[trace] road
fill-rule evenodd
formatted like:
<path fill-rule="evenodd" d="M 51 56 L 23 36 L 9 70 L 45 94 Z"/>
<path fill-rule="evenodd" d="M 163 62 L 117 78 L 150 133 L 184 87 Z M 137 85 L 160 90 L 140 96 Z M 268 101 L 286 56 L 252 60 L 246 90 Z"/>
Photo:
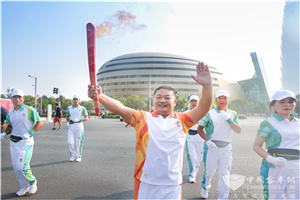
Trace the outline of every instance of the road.
<path fill-rule="evenodd" d="M 125 123 L 118 120 L 120 119 L 91 119 L 84 123 L 85 129 L 82 163 L 69 162 L 70 155 L 67 144 L 67 129 L 65 120 L 63 120 L 63 130 L 52 130 L 53 124 L 44 120 L 44 124 L 40 130 L 34 134 L 35 143 L 31 163 L 32 174 L 37 178 L 38 184 L 38 190 L 36 194 L 30 196 L 26 195 L 21 199 L 133 199 L 133 190 L 134 180 L 133 176 L 135 161 L 135 131 L 133 127 L 125 127 Z M 262 185 L 260 181 L 259 173 L 261 158 L 252 151 L 252 145 L 259 125 L 263 118 L 251 117 L 245 120 L 240 120 L 243 129 L 241 134 L 234 134 L 234 139 L 232 143 L 233 149 L 233 162 L 230 179 L 230 194 L 229 199 L 262 199 Z M 9 147 L 10 140 L 8 136 L 1 143 L 1 199 L 20 199 L 20 197 L 16 197 L 15 193 L 20 189 L 14 174 L 11 162 Z M 186 154 L 184 154 L 183 175 L 183 199 L 200 199 L 201 184 L 203 168 L 203 164 L 201 164 L 196 183 L 192 184 L 188 182 L 188 178 L 189 172 Z M 212 180 L 212 187 L 209 193 L 208 199 L 217 199 L 218 195 L 218 169 Z"/>

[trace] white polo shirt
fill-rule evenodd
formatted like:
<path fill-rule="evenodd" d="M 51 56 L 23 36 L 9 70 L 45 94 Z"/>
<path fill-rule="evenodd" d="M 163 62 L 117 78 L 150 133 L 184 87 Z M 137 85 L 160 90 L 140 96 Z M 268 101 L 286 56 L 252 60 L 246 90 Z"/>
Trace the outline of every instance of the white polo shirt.
<path fill-rule="evenodd" d="M 185 141 L 188 131 L 194 124 L 189 116 L 189 112 L 181 114 L 179 113 L 175 113 L 165 118 L 155 112 L 150 113 L 148 112 L 132 110 L 133 114 L 130 124 L 136 129 L 136 161 L 134 177 L 143 182 L 154 185 L 177 185 L 182 183 L 182 174 L 183 154 Z"/>
<path fill-rule="evenodd" d="M 300 150 L 300 124 L 298 119 L 291 115 L 294 120 L 290 121 L 289 120 L 280 116 L 276 113 L 274 113 L 273 116 L 265 120 L 261 123 L 257 133 L 258 136 L 266 137 L 265 141 L 266 149 L 275 149 L 279 148 Z M 300 161 L 299 159 L 297 160 L 288 160 L 283 168 L 290 169 L 299 169 Z M 262 166 L 275 167 L 273 164 L 269 163 L 264 159 L 263 160 Z"/>
<path fill-rule="evenodd" d="M 204 141 L 201 137 L 197 132 L 198 126 L 199 126 L 199 122 L 196 123 L 196 124 L 192 126 L 189 130 L 189 135 L 188 133 L 186 140 L 189 142 L 200 143 L 204 143 Z M 190 134 L 191 132 L 195 132 L 198 134 L 192 135 Z M 188 112 L 187 110 L 186 112 Z"/>
<path fill-rule="evenodd" d="M 34 108 L 23 104 L 23 105 L 20 109 L 16 111 L 14 108 L 8 111 L 6 117 L 6 124 L 12 126 L 12 130 L 11 135 L 19 137 L 21 137 L 26 133 L 33 128 L 38 121 L 40 121 L 40 118 L 38 114 Z M 34 143 L 33 137 L 29 137 L 31 138 L 26 139 L 26 145 L 33 145 Z"/>
<path fill-rule="evenodd" d="M 84 116 L 88 115 L 86 108 L 80 105 L 76 106 L 78 107 L 74 107 L 74 105 L 73 105 L 67 108 L 66 116 L 70 116 L 69 120 L 74 120 L 72 121 L 79 120 L 81 117 L 81 120 Z M 79 129 L 83 129 L 84 128 L 83 123 L 73 123 L 75 124 L 71 124 L 69 125 L 73 128 Z"/>
<path fill-rule="evenodd" d="M 216 108 L 211 110 L 207 113 L 205 117 L 200 120 L 199 126 L 205 127 L 206 135 L 210 140 L 216 140 L 223 141 L 231 143 L 233 138 L 233 131 L 231 128 L 229 123 L 223 119 L 221 115 L 219 115 L 220 111 L 217 107 Z M 240 124 L 239 122 L 237 113 L 233 110 L 227 109 L 226 112 L 235 123 L 239 125 Z M 218 150 L 227 150 L 232 148 L 230 143 L 229 145 L 223 148 L 218 148 Z"/>

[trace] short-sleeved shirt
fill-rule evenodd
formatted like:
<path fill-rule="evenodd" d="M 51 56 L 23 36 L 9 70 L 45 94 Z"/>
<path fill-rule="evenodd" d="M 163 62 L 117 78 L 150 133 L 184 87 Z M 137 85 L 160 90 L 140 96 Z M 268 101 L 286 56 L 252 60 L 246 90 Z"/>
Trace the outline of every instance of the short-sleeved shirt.
<path fill-rule="evenodd" d="M 55 110 L 55 117 L 57 117 L 61 118 L 61 110 L 58 106 Z"/>
<path fill-rule="evenodd" d="M 81 117 L 81 120 L 84 116 L 88 115 L 86 108 L 80 105 L 76 106 L 78 107 L 74 107 L 74 105 L 73 105 L 67 108 L 66 116 L 70 116 L 69 120 L 71 120 L 75 121 L 80 119 Z M 76 127 L 82 129 L 84 128 L 83 123 L 75 123 L 71 125 L 74 127 Z"/>
<path fill-rule="evenodd" d="M 187 137 L 187 141 L 189 142 L 200 143 L 204 143 L 204 141 L 201 136 L 197 133 L 198 125 L 199 127 L 199 122 L 198 122 L 192 126 L 189 130 Z M 187 110 L 186 112 L 188 112 Z"/>
<path fill-rule="evenodd" d="M 291 121 L 282 117 L 275 112 L 271 117 L 265 120 L 261 123 L 257 133 L 258 137 L 259 136 L 265 137 L 265 149 L 275 149 L 279 148 L 290 149 L 300 150 L 300 125 L 299 120 L 292 115 L 290 116 L 294 119 Z M 287 160 L 286 164 L 285 164 L 284 168 L 289 169 L 299 169 L 299 164 L 300 160 Z M 271 167 L 275 168 L 274 164 L 269 163 L 263 158 L 262 165 L 266 167 Z"/>
<path fill-rule="evenodd" d="M 7 125 L 11 125 L 12 126 L 12 130 L 11 135 L 19 137 L 21 137 L 27 132 L 33 128 L 38 121 L 40 121 L 40 118 L 38 114 L 34 108 L 23 104 L 23 105 L 20 109 L 16 111 L 14 108 L 10 110 L 7 112 L 6 121 Z M 26 140 L 26 144 L 29 145 L 35 144 L 34 143 L 33 137 L 31 137 Z"/>
<path fill-rule="evenodd" d="M 219 115 L 220 111 L 217 107 L 208 112 L 205 117 L 203 117 L 200 121 L 199 126 L 205 127 L 206 135 L 210 140 L 216 140 L 223 141 L 231 143 L 233 138 L 233 131 L 231 128 L 229 123 L 223 119 L 221 115 Z M 239 125 L 240 125 L 237 114 L 234 110 L 227 109 L 226 112 L 233 121 L 235 123 Z M 231 149 L 231 144 L 229 144 L 229 145 L 223 148 L 218 148 L 218 150 L 226 150 Z"/>
<path fill-rule="evenodd" d="M 194 124 L 189 116 L 189 112 L 181 114 L 179 113 L 174 113 L 165 118 L 155 112 L 148 112 L 131 110 L 133 112 L 130 124 L 136 129 L 136 159 L 134 177 L 143 182 L 154 185 L 177 185 L 182 183 L 182 171 L 183 155 L 185 140 L 189 130 Z"/>
<path fill-rule="evenodd" d="M 6 119 L 7 109 L 5 109 L 5 108 L 1 106 L 1 125 L 5 123 L 4 122 Z"/>

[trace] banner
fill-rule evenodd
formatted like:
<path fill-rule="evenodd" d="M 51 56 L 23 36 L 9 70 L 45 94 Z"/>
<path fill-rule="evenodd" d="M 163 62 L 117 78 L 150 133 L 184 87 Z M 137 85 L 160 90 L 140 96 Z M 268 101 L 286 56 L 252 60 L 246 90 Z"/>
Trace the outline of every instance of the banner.
<path fill-rule="evenodd" d="M 3 107 L 8 111 L 13 108 L 14 108 L 14 106 L 11 100 L 9 99 L 0 99 L 1 106 Z"/>
<path fill-rule="evenodd" d="M 50 104 L 48 104 L 47 117 L 47 121 L 52 121 L 52 105 Z"/>

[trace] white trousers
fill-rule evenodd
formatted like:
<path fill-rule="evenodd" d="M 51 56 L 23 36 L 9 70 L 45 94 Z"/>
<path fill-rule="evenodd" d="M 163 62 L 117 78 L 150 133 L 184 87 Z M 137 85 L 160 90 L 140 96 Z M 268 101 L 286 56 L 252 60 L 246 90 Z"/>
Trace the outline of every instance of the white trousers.
<path fill-rule="evenodd" d="M 139 187 L 138 198 L 139 200 L 146 199 L 164 199 L 181 200 L 182 198 L 182 188 L 181 184 L 179 185 L 154 185 L 141 182 Z"/>
<path fill-rule="evenodd" d="M 26 145 L 26 140 L 22 140 L 16 143 L 11 141 L 10 144 L 10 148 L 12 164 L 15 174 L 17 180 L 19 184 L 22 188 L 26 188 L 34 184 L 35 180 L 35 178 L 32 174 L 30 167 L 30 162 L 32 154 L 33 149 L 33 145 Z"/>
<path fill-rule="evenodd" d="M 190 176 L 192 177 L 196 177 L 197 174 L 201 163 L 203 159 L 203 149 L 204 143 L 202 142 L 193 142 L 187 141 L 188 152 L 190 159 L 189 163 L 190 169 Z"/>
<path fill-rule="evenodd" d="M 284 199 L 288 200 L 293 199 L 293 200 L 298 199 L 300 199 L 300 191 L 299 187 L 300 187 L 299 169 L 291 169 L 269 168 L 268 182 L 269 192 L 269 200 L 279 200 Z"/>
<path fill-rule="evenodd" d="M 229 191 L 229 179 L 230 171 L 232 164 L 232 150 L 222 150 L 214 149 L 212 150 L 208 149 L 205 164 L 206 175 L 203 178 L 202 187 L 204 186 L 205 189 L 208 190 L 211 188 L 211 180 L 216 170 L 217 166 L 219 167 L 219 176 L 218 189 L 219 193 L 218 200 L 224 199 L 228 199 Z"/>
<path fill-rule="evenodd" d="M 67 140 L 70 152 L 71 155 L 76 157 L 80 157 L 81 159 L 82 155 L 83 140 L 83 136 L 84 134 L 83 129 L 75 129 L 71 127 L 68 130 L 68 138 Z"/>

